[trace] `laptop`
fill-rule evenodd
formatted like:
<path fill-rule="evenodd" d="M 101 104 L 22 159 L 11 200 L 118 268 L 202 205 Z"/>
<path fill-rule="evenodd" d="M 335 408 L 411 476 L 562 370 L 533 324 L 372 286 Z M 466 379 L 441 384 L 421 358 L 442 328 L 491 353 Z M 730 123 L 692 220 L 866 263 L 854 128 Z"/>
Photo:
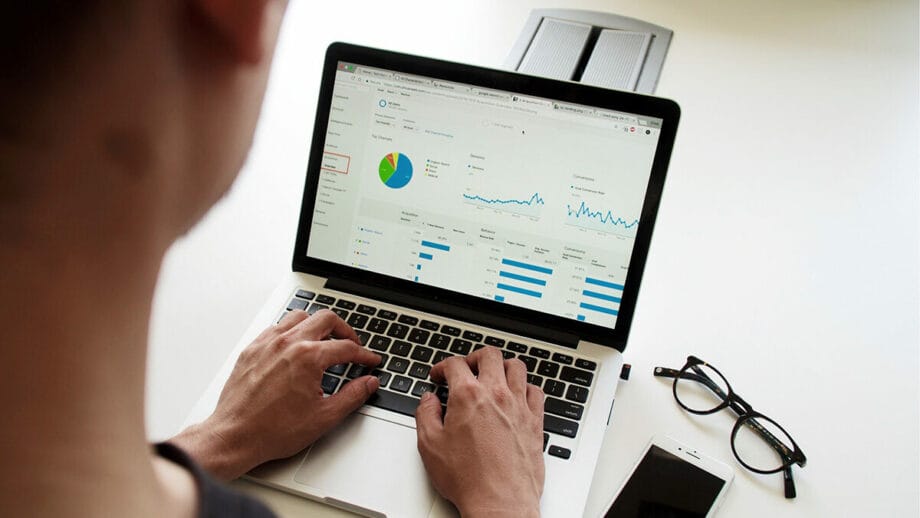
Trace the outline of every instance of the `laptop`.
<path fill-rule="evenodd" d="M 365 346 L 384 357 L 373 373 L 381 380 L 379 392 L 340 426 L 296 456 L 262 465 L 245 476 L 253 481 L 369 516 L 423 517 L 456 516 L 456 510 L 432 489 L 417 451 L 414 412 L 422 393 L 432 391 L 446 404 L 450 388 L 434 384 L 428 374 L 433 363 L 491 345 L 526 364 L 529 381 L 546 393 L 544 440 L 546 480 L 541 506 L 543 516 L 582 516 L 610 415 L 679 116 L 679 106 L 667 100 L 334 42 L 326 54 L 292 268 L 264 306 L 188 418 L 191 424 L 209 416 L 241 350 L 257 335 L 292 310 L 332 310 L 354 328 Z M 337 365 L 325 372 L 322 389 L 329 394 L 370 369 L 356 365 Z"/>

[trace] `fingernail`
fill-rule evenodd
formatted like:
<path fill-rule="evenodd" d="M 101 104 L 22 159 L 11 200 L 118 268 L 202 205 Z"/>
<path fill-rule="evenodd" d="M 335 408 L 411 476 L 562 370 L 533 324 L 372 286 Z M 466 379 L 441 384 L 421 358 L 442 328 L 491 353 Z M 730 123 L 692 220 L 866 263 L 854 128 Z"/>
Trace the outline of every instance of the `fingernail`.
<path fill-rule="evenodd" d="M 374 392 L 379 388 L 379 379 L 373 376 L 366 381 L 366 386 L 369 392 L 373 393 Z"/>

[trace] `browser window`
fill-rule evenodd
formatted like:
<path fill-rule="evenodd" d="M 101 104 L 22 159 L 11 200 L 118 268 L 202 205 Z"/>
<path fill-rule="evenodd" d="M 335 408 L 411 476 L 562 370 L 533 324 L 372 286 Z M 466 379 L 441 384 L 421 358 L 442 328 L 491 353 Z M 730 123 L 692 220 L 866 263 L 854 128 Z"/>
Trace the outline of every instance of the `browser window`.
<path fill-rule="evenodd" d="M 614 328 L 661 126 L 661 120 L 624 113 L 339 62 L 335 83 L 307 256 L 610 328 Z"/>

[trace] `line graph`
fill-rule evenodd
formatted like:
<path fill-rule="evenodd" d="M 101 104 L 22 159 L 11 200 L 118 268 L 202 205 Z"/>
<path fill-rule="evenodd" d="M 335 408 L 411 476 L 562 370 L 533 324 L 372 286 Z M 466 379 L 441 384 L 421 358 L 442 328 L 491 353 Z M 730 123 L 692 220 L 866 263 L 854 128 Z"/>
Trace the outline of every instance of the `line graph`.
<path fill-rule="evenodd" d="M 475 194 L 471 194 L 463 193 L 462 196 L 467 203 L 483 207 L 506 211 L 531 217 L 539 217 L 540 208 L 545 205 L 545 201 L 538 192 L 534 192 L 532 196 L 528 199 L 490 197 L 486 197 Z"/>
<path fill-rule="evenodd" d="M 639 223 L 638 218 L 630 221 L 614 215 L 611 210 L 593 210 L 582 200 L 579 206 L 573 209 L 571 204 L 566 205 L 568 220 L 568 224 L 594 230 L 605 232 L 634 232 L 636 227 Z"/>

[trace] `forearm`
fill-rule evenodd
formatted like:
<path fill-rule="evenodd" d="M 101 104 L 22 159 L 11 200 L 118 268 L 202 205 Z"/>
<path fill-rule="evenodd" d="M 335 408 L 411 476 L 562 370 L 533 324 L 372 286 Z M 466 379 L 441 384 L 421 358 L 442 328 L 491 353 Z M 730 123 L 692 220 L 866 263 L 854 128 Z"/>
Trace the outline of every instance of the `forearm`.
<path fill-rule="evenodd" d="M 255 466 L 252 461 L 253 456 L 247 453 L 247 448 L 230 430 L 209 419 L 201 423 L 190 426 L 168 441 L 183 450 L 197 462 L 201 467 L 215 478 L 222 481 L 234 480 Z"/>

